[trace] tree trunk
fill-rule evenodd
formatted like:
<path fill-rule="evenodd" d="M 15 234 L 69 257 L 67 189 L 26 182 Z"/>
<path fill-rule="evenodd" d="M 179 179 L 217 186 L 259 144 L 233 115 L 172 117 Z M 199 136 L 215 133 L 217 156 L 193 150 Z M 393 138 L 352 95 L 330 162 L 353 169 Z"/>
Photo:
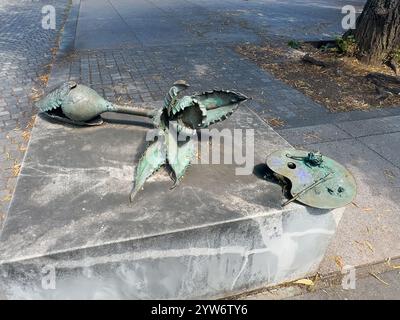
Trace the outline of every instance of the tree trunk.
<path fill-rule="evenodd" d="M 380 64 L 389 58 L 392 53 L 400 48 L 400 0 L 368 0 L 362 13 L 357 20 L 356 30 L 351 30 L 344 36 L 353 35 L 358 44 L 360 59 L 369 64 Z"/>

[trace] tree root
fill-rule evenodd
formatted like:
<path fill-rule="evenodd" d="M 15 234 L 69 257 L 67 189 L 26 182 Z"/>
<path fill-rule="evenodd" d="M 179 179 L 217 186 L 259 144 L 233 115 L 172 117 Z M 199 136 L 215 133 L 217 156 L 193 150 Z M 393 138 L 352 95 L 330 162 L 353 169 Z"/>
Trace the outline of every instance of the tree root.
<path fill-rule="evenodd" d="M 325 68 L 327 68 L 329 65 L 326 63 L 320 60 L 318 60 L 314 58 L 309 54 L 305 54 L 302 58 L 302 61 L 305 62 L 318 66 Z"/>
<path fill-rule="evenodd" d="M 377 92 L 379 95 L 379 99 L 385 99 L 389 97 L 391 95 L 400 95 L 400 77 L 392 76 L 387 75 L 379 73 L 371 73 L 366 76 L 366 79 L 372 82 L 376 87 Z"/>

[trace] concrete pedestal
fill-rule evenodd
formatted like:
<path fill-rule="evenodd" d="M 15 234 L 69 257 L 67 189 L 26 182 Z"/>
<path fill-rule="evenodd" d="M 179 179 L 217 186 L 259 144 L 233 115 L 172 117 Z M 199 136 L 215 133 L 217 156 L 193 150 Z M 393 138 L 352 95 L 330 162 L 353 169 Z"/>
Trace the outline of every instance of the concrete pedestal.
<path fill-rule="evenodd" d="M 219 128 L 254 129 L 256 151 L 255 158 L 255 173 L 242 176 L 235 175 L 236 165 L 192 165 L 178 188 L 170 190 L 172 183 L 167 173 L 162 170 L 149 180 L 132 205 L 128 201 L 135 166 L 146 145 L 145 136 L 148 127 L 114 124 L 88 128 L 76 128 L 50 123 L 38 117 L 5 225 L 0 236 L 0 291 L 4 298 L 129 298 L 160 298 L 164 299 L 209 298 L 223 297 L 259 287 L 296 279 L 315 272 L 334 233 L 343 210 L 327 211 L 315 210 L 296 204 L 281 208 L 283 200 L 281 187 L 262 178 L 263 164 L 267 155 L 278 149 L 288 147 L 288 143 L 244 106 Z"/>

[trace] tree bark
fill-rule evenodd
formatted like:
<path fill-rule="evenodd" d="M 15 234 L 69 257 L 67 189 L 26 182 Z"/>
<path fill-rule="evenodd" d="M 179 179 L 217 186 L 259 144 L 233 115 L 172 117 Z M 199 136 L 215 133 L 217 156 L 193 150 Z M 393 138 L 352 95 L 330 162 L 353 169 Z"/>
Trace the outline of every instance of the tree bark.
<path fill-rule="evenodd" d="M 368 0 L 361 15 L 357 19 L 356 30 L 351 30 L 344 35 L 346 36 L 353 35 L 358 45 L 360 60 L 366 63 L 375 65 L 380 64 L 389 58 L 392 53 L 400 48 L 400 0 Z"/>

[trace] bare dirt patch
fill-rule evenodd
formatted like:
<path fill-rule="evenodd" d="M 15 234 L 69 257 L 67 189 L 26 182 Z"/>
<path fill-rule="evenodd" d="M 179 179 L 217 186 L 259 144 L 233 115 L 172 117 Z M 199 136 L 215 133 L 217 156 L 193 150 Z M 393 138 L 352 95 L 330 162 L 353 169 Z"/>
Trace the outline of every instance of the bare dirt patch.
<path fill-rule="evenodd" d="M 237 47 L 236 51 L 257 63 L 263 69 L 271 73 L 279 79 L 300 91 L 322 105 L 326 106 L 332 112 L 356 110 L 366 110 L 371 108 L 400 106 L 400 94 L 388 92 L 373 81 L 372 75 L 379 75 L 388 76 L 398 82 L 400 89 L 400 77 L 395 77 L 394 71 L 386 66 L 373 67 L 362 64 L 356 58 L 347 56 L 343 54 L 339 54 L 333 46 L 328 49 L 320 44 L 312 43 L 300 43 L 298 49 L 293 49 L 285 43 L 277 43 L 258 46 L 245 44 Z M 305 60 L 311 56 L 311 61 L 304 61 L 304 56 L 308 54 Z"/>

